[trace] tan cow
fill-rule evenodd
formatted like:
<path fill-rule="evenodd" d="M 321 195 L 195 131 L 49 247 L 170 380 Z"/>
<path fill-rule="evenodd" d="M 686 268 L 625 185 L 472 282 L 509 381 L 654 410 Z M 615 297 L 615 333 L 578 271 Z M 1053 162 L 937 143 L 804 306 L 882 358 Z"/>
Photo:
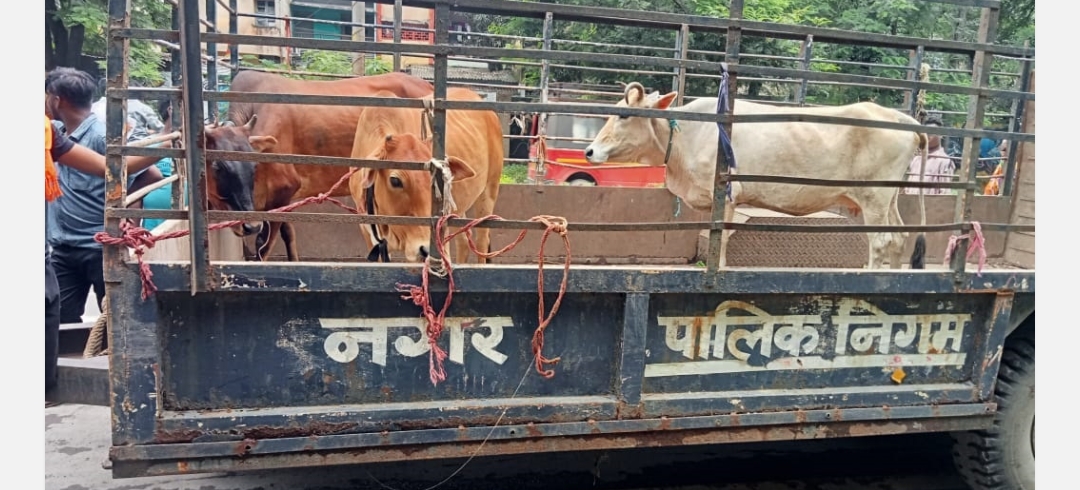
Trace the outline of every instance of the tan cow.
<path fill-rule="evenodd" d="M 920 149 L 924 169 L 927 139 L 924 133 L 808 122 L 734 123 L 731 138 L 736 165 L 733 173 L 845 180 L 904 180 L 911 159 Z M 663 165 L 670 138 L 671 150 L 666 172 L 666 187 L 695 210 L 712 210 L 715 170 L 719 136 L 717 124 L 708 122 L 678 121 L 678 130 L 673 132 L 666 119 L 611 116 L 585 151 L 588 162 L 599 164 L 609 160 L 636 161 L 649 165 Z M 880 187 L 833 187 L 767 183 L 731 182 L 731 193 L 734 205 L 745 204 L 793 215 L 802 216 L 838 206 L 861 210 L 867 225 L 903 225 L 897 205 L 899 189 Z M 795 113 L 855 118 L 919 125 L 916 120 L 900 112 L 867 102 L 835 107 L 785 107 L 735 100 L 734 115 Z M 869 233 L 869 268 L 882 268 L 887 257 L 892 268 L 900 268 L 906 233 Z M 677 95 L 674 91 L 660 97 L 646 96 L 640 83 L 635 82 L 628 85 L 619 106 L 668 109 Z M 673 110 L 715 114 L 717 97 L 697 99 Z M 911 268 L 923 268 L 924 234 L 919 233 Z M 722 235 L 720 265 L 724 266 L 729 230 Z M 724 221 L 732 221 L 735 205 L 725 207 Z M 920 195 L 921 222 L 925 224 L 925 206 Z"/>
<path fill-rule="evenodd" d="M 449 110 L 446 116 L 446 160 L 453 176 L 451 189 L 456 214 L 475 218 L 485 216 L 493 212 L 498 193 L 503 164 L 502 132 L 497 115 L 492 111 Z M 422 140 L 419 136 L 423 119 L 423 109 L 369 107 L 360 115 L 351 157 L 395 161 L 427 162 L 432 158 L 431 139 Z M 364 168 L 350 176 L 349 187 L 351 195 L 360 210 L 365 211 L 366 192 L 373 186 L 375 214 L 387 215 L 427 217 L 432 216 L 432 175 L 427 171 L 379 170 Z M 403 252 L 409 262 L 418 262 L 427 256 L 431 232 L 430 226 L 397 226 L 381 225 L 379 230 L 391 250 Z M 452 243 L 454 263 L 464 263 L 470 253 L 464 235 Z M 447 91 L 448 100 L 483 100 L 478 94 L 466 88 L 450 87 Z M 474 228 L 478 250 L 487 252 L 490 240 L 488 228 Z M 374 244 L 369 226 L 363 225 L 362 235 L 369 246 Z M 383 91 L 375 95 L 382 97 L 396 97 L 391 93 Z M 479 264 L 487 260 L 478 257 Z"/>

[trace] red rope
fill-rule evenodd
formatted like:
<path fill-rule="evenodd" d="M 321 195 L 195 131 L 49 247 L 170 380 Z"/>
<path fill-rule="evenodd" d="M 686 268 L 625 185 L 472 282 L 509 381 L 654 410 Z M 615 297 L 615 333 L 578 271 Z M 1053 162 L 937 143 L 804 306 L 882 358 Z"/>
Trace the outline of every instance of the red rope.
<path fill-rule="evenodd" d="M 123 245 L 133 249 L 138 261 L 142 286 L 142 299 L 144 300 L 157 290 L 152 281 L 152 273 L 148 265 L 143 260 L 144 253 L 160 241 L 186 236 L 190 234 L 190 230 L 180 230 L 156 236 L 144 228 L 136 226 L 126 220 L 121 223 L 121 236 L 115 237 L 103 232 L 96 233 L 94 237 L 97 242 L 107 245 Z M 272 213 L 280 213 L 289 212 L 306 205 L 316 203 L 330 202 L 345 210 L 357 214 L 357 210 L 330 196 L 334 191 L 349 179 L 359 168 L 352 168 L 344 175 L 326 192 L 268 211 Z M 213 231 L 242 224 L 244 220 L 225 221 L 208 226 L 208 231 Z"/>
<path fill-rule="evenodd" d="M 397 284 L 397 290 L 406 294 L 401 297 L 421 307 L 423 315 L 428 321 L 427 330 L 429 342 L 429 375 L 433 385 L 445 380 L 443 362 L 448 354 L 436 344 L 443 330 L 445 316 L 452 298 L 454 287 L 452 268 L 447 246 L 453 238 L 465 233 L 470 249 L 479 256 L 490 259 L 512 250 L 524 239 L 529 230 L 522 230 L 514 241 L 501 249 L 493 252 L 482 252 L 478 250 L 470 232 L 474 227 L 486 221 L 504 219 L 496 215 L 489 215 L 472 221 L 453 233 L 443 237 L 447 220 L 459 217 L 452 214 L 440 217 L 436 225 L 436 244 L 445 271 L 432 272 L 430 259 L 424 263 L 421 285 Z M 571 262 L 571 253 L 565 218 L 550 216 L 537 216 L 528 220 L 545 224 L 546 228 L 541 238 L 538 256 L 539 267 L 537 283 L 539 300 L 538 309 L 538 325 L 531 342 L 537 372 L 545 378 L 553 377 L 555 371 L 544 366 L 557 364 L 561 357 L 548 358 L 543 355 L 544 332 L 557 311 L 565 294 Z M 142 300 L 146 299 L 156 291 L 149 265 L 144 262 L 143 255 L 159 241 L 187 236 L 191 230 L 180 230 L 155 236 L 149 231 L 125 220 L 121 224 L 121 236 L 115 237 L 103 232 L 95 233 L 95 240 L 105 245 L 123 245 L 133 249 L 138 261 L 142 286 Z M 552 232 L 559 234 L 563 241 L 565 253 L 564 271 L 557 298 L 546 316 L 544 294 L 544 249 L 548 238 Z M 268 211 L 272 213 L 290 212 L 304 205 L 329 201 L 341 208 L 356 214 L 357 210 L 329 196 L 356 172 L 358 168 L 352 168 L 326 192 Z M 429 288 L 429 274 L 446 275 L 448 282 L 448 291 L 442 307 L 437 314 L 432 307 Z M 207 228 L 211 231 L 242 224 L 243 219 L 212 224 Z"/>
<path fill-rule="evenodd" d="M 535 216 L 528 221 L 544 223 L 547 227 L 541 238 L 538 257 L 539 266 L 537 283 L 539 300 L 538 307 L 538 326 L 533 336 L 531 344 L 537 371 L 544 378 L 554 377 L 555 371 L 544 366 L 557 364 L 561 357 L 549 358 L 543 356 L 544 332 L 557 311 L 565 294 L 571 261 L 571 250 L 566 228 L 567 224 L 565 218 L 549 216 Z M 472 221 L 453 233 L 443 237 L 443 231 L 448 220 L 459 216 L 451 214 L 441 217 L 436 225 L 436 246 L 442 261 L 448 284 L 448 292 L 441 309 L 437 314 L 432 307 L 429 288 L 429 275 L 433 273 L 430 259 L 424 263 L 421 285 L 397 284 L 397 290 L 406 294 L 402 298 L 413 302 L 422 309 L 422 313 L 427 322 L 427 331 L 429 346 L 429 376 L 434 386 L 446 379 L 443 364 L 447 353 L 436 344 L 444 328 L 444 319 L 452 298 L 454 287 L 452 263 L 449 258 L 447 246 L 451 240 L 464 233 L 471 250 L 479 256 L 490 259 L 507 252 L 515 247 L 524 239 L 529 230 L 522 230 L 514 241 L 501 249 L 493 252 L 482 252 L 478 250 L 470 232 L 474 227 L 488 220 L 504 220 L 496 215 L 489 215 Z M 544 250 L 549 234 L 558 233 L 563 241 L 565 253 L 564 270 L 559 293 L 550 311 L 545 317 L 544 282 Z"/>

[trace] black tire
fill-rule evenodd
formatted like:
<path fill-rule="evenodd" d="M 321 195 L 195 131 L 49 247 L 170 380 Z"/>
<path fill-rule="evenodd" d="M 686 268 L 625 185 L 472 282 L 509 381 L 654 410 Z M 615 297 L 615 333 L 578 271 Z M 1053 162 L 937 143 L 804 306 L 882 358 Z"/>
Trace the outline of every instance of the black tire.
<path fill-rule="evenodd" d="M 1033 324 L 1028 328 L 1023 328 L 1008 339 L 1003 352 L 995 392 L 998 411 L 991 429 L 953 434 L 953 454 L 956 467 L 969 486 L 975 490 L 1035 490 L 1034 429 L 1035 401 L 1035 344 Z"/>

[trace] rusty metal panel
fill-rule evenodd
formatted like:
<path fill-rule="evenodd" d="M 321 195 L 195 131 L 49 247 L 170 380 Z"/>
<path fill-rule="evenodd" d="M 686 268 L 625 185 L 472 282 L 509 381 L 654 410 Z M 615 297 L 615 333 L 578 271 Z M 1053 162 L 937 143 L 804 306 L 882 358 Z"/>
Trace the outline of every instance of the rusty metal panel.
<path fill-rule="evenodd" d="M 793 233 L 744 230 L 731 235 L 727 257 L 727 265 L 734 267 L 804 267 L 827 268 L 861 268 L 867 263 L 868 251 L 868 239 L 865 233 Z M 834 218 L 771 217 L 749 217 L 747 223 L 778 224 L 857 224 L 853 219 L 839 216 Z"/>
<path fill-rule="evenodd" d="M 430 346 L 418 308 L 395 293 L 371 294 L 305 294 L 236 292 L 212 295 L 164 294 L 159 295 L 164 404 L 166 410 L 236 409 L 354 404 L 411 404 L 447 400 L 478 400 L 520 396 L 611 396 L 617 356 L 613 356 L 622 320 L 621 296 L 594 294 L 566 296 L 547 332 L 544 350 L 548 356 L 563 356 L 555 378 L 547 380 L 533 372 L 518 389 L 521 378 L 532 365 L 531 339 L 537 323 L 537 294 L 455 294 L 446 321 L 446 329 L 436 344 L 446 351 L 446 380 L 433 387 L 429 374 Z M 443 295 L 433 295 L 436 310 L 442 307 Z M 547 298 L 548 308 L 556 297 Z"/>

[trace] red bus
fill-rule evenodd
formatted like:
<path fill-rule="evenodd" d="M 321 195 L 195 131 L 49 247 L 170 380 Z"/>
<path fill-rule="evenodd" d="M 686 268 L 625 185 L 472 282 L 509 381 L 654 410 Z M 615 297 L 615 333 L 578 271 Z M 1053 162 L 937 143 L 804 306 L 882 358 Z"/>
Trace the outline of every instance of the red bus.
<path fill-rule="evenodd" d="M 546 161 L 542 180 L 537 175 L 537 148 L 535 140 L 530 146 L 529 151 L 528 177 L 531 182 L 553 184 L 629 187 L 663 187 L 665 179 L 665 166 L 650 166 L 635 162 L 608 162 L 598 165 L 589 164 L 584 155 L 584 150 L 605 123 L 606 116 L 550 114 L 547 121 L 547 136 L 559 138 L 575 138 L 581 141 L 556 140 L 546 139 Z M 535 136 L 537 132 L 539 115 L 532 118 L 530 135 Z"/>

